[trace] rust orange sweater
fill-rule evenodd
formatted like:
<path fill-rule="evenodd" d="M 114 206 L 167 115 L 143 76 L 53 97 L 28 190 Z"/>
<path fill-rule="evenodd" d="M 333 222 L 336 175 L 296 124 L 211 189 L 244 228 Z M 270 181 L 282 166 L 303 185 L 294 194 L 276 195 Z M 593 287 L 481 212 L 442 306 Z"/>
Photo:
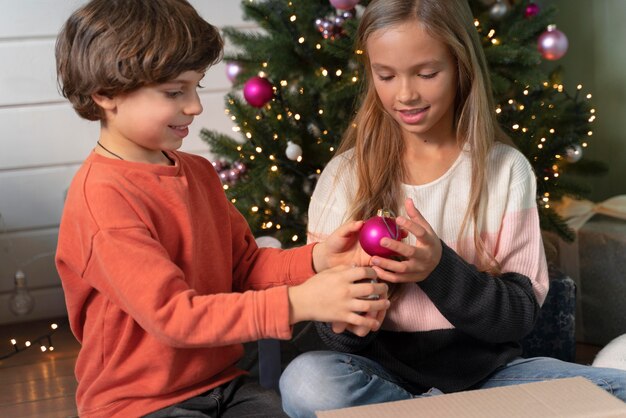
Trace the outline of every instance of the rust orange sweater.
<path fill-rule="evenodd" d="M 63 285 L 72 331 L 82 345 L 76 365 L 78 410 L 81 417 L 133 417 L 143 415 L 191 397 L 230 380 L 244 372 L 234 366 L 243 354 L 242 342 L 265 338 L 290 338 L 288 295 L 285 284 L 297 284 L 314 274 L 311 259 L 311 245 L 288 251 L 258 248 L 245 220 L 227 199 L 211 163 L 200 157 L 178 152 L 169 154 L 177 163 L 170 167 L 108 159 L 92 152 L 76 175 L 69 190 L 60 227 L 56 263 Z"/>

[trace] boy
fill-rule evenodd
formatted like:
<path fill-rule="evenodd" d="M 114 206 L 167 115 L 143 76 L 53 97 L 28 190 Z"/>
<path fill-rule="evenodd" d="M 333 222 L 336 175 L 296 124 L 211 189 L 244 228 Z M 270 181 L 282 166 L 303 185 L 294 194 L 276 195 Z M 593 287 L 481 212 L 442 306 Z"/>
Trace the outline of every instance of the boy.
<path fill-rule="evenodd" d="M 386 295 L 385 284 L 354 284 L 357 279 L 376 277 L 372 269 L 342 267 L 360 255 L 354 234 L 362 224 L 353 222 L 337 230 L 325 243 L 290 250 L 258 249 L 243 217 L 226 198 L 213 166 L 202 158 L 177 151 L 195 116 L 203 110 L 196 91 L 206 69 L 220 59 L 223 45 L 217 30 L 201 18 L 185 0 L 93 0 L 72 14 L 59 35 L 56 47 L 57 71 L 61 90 L 81 117 L 102 124 L 97 145 L 77 173 L 70 187 L 60 227 L 56 263 L 62 280 L 72 330 L 82 346 L 76 365 L 78 410 L 81 417 L 254 416 L 284 416 L 277 395 L 248 380 L 234 365 L 242 357 L 242 342 L 266 338 L 291 338 L 291 325 L 302 320 L 343 321 L 365 332 L 380 327 L 380 322 L 355 312 L 376 311 L 389 307 L 385 296 L 377 301 L 360 299 L 371 293 Z"/>

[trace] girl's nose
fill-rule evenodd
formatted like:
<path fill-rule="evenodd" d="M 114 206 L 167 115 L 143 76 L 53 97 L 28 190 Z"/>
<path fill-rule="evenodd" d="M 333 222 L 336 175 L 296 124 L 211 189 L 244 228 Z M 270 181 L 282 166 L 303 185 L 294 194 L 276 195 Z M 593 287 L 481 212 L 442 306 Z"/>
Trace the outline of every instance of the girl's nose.
<path fill-rule="evenodd" d="M 403 103 L 410 103 L 415 101 L 419 99 L 419 95 L 418 88 L 412 80 L 404 80 L 401 84 L 397 97 L 398 100 Z"/>

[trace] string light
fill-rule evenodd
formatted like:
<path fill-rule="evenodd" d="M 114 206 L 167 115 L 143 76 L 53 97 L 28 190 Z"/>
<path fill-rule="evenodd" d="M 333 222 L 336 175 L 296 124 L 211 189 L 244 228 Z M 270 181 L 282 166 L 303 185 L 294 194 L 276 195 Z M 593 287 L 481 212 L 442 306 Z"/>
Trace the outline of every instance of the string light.
<path fill-rule="evenodd" d="M 0 360 L 6 359 L 21 352 L 25 351 L 31 347 L 39 345 L 41 352 L 54 351 L 54 347 L 52 343 L 52 335 L 58 330 L 58 326 L 55 322 L 50 325 L 50 331 L 47 333 L 33 340 L 26 340 L 21 348 L 18 343 L 18 342 L 15 338 L 11 338 L 10 341 L 12 347 L 12 351 L 4 355 L 0 356 Z"/>

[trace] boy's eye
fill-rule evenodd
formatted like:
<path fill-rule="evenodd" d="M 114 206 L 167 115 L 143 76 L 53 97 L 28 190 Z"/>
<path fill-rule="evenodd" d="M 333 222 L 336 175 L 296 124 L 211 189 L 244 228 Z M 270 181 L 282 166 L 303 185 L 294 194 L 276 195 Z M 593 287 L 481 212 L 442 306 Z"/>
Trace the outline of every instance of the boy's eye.
<path fill-rule="evenodd" d="M 183 91 L 166 91 L 165 93 L 168 98 L 175 98 L 184 93 L 181 92 Z"/>
<path fill-rule="evenodd" d="M 199 83 L 198 83 L 196 87 L 201 89 L 205 87 Z"/>

